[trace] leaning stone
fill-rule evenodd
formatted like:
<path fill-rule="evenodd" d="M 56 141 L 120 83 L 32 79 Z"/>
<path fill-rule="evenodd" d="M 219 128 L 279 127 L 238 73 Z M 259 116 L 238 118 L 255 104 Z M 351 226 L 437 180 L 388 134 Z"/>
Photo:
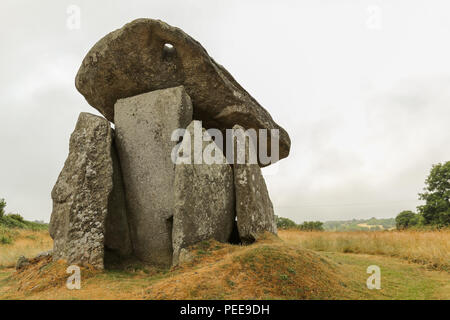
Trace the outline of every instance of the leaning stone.
<path fill-rule="evenodd" d="M 118 192 L 123 192 L 121 185 L 113 185 L 120 173 L 116 169 L 118 164 L 114 164 L 113 133 L 109 123 L 106 119 L 87 113 L 81 113 L 70 139 L 69 155 L 52 191 L 53 207 L 49 231 L 54 241 L 53 256 L 55 260 L 65 259 L 69 264 L 90 265 L 100 269 L 104 269 L 104 256 L 107 234 L 116 228 L 105 227 L 107 220 L 114 219 L 115 223 L 125 223 L 125 202 L 111 201 L 113 188 Z M 131 243 L 126 230 L 121 236 L 121 247 L 124 253 L 131 253 Z"/>
<path fill-rule="evenodd" d="M 240 238 L 243 243 L 253 243 L 258 237 L 258 235 L 266 231 L 276 234 L 277 230 L 275 217 L 272 203 L 270 199 L 266 184 L 260 168 L 257 164 L 253 164 L 249 161 L 252 148 L 253 141 L 248 138 L 244 151 L 245 158 L 242 164 L 238 164 L 235 156 L 234 169 L 234 181 L 236 196 L 236 206 L 237 224 Z M 236 124 L 233 129 L 238 139 L 245 139 L 243 132 L 244 128 Z M 237 139 L 233 141 L 235 153 L 239 151 L 237 147 Z"/>
<path fill-rule="evenodd" d="M 178 264 L 178 258 L 182 249 L 204 240 L 213 239 L 222 242 L 228 241 L 232 232 L 235 215 L 233 172 L 231 166 L 226 162 L 226 158 L 207 132 L 202 127 L 202 122 L 194 120 L 187 128 L 180 147 L 180 152 L 187 152 L 183 156 L 186 163 L 177 163 L 175 170 L 175 207 L 173 223 L 173 233 L 174 265 Z M 206 147 L 215 158 L 206 163 L 203 156 Z M 195 151 L 196 139 L 199 147 Z M 200 163 L 195 164 L 196 156 Z M 180 156 L 179 161 L 184 160 Z"/>
<path fill-rule="evenodd" d="M 155 91 L 129 98 L 119 100 L 115 106 L 115 125 L 117 136 L 116 143 L 123 173 L 128 207 L 130 231 L 135 255 L 143 261 L 161 265 L 170 266 L 172 262 L 172 229 L 174 209 L 174 191 L 175 165 L 172 161 L 171 154 L 178 141 L 171 141 L 172 132 L 177 129 L 185 129 L 192 120 L 192 106 L 190 98 L 182 86 L 168 89 Z"/>
<path fill-rule="evenodd" d="M 183 85 L 191 98 L 194 106 L 194 119 L 202 120 L 205 128 L 226 129 L 238 124 L 246 128 L 263 129 L 280 129 L 280 159 L 288 156 L 291 143 L 288 133 L 276 123 L 271 116 L 229 73 L 224 67 L 214 61 L 200 44 L 180 29 L 169 25 L 159 20 L 145 19 L 138 19 L 107 35 L 96 43 L 84 59 L 76 77 L 76 86 L 79 92 L 84 95 L 87 101 L 110 121 L 114 121 L 114 105 L 117 100 L 151 91 Z M 266 142 L 270 145 L 270 139 Z"/>

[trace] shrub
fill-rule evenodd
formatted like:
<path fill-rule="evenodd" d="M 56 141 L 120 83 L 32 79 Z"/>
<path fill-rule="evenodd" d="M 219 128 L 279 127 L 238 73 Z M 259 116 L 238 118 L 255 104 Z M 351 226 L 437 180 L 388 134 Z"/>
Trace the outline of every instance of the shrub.
<path fill-rule="evenodd" d="M 24 220 L 24 218 L 18 214 L 9 214 L 0 218 L 0 227 L 2 227 L 12 229 L 26 229 L 36 231 L 40 230 L 44 230 L 48 228 L 48 224 L 37 223 Z"/>
<path fill-rule="evenodd" d="M 295 222 L 287 218 L 279 217 L 278 216 L 276 217 L 277 221 L 277 228 L 282 229 L 286 229 L 297 228 L 298 226 Z"/>
<path fill-rule="evenodd" d="M 14 238 L 17 234 L 14 230 L 3 227 L 0 224 L 0 244 L 10 244 L 13 242 Z"/>
<path fill-rule="evenodd" d="M 406 210 L 408 211 L 403 211 L 399 213 L 395 219 L 396 221 L 396 228 L 399 230 L 406 229 L 413 226 L 417 225 L 419 223 L 419 219 L 418 215 L 411 211 Z"/>
<path fill-rule="evenodd" d="M 319 221 L 312 221 L 308 222 L 306 220 L 303 224 L 299 225 L 299 229 L 301 230 L 308 231 L 322 231 L 324 230 L 323 225 L 323 223 Z"/>
<path fill-rule="evenodd" d="M 4 210 L 6 206 L 6 201 L 4 199 L 0 199 L 0 218 L 2 218 L 3 217 L 5 212 Z"/>
<path fill-rule="evenodd" d="M 19 214 L 8 214 L 7 216 L 11 218 L 20 222 L 24 222 L 25 221 L 23 217 Z"/>
<path fill-rule="evenodd" d="M 9 237 L 5 235 L 0 235 L 0 244 L 11 244 L 12 242 L 12 241 L 11 237 Z"/>
<path fill-rule="evenodd" d="M 280 217 L 276 216 L 277 222 L 277 228 L 282 229 L 299 229 L 305 231 L 324 231 L 323 224 L 322 222 L 318 221 L 309 221 L 311 222 L 306 221 L 302 224 L 298 225 L 293 221 L 287 218 Z"/>
<path fill-rule="evenodd" d="M 420 200 L 425 200 L 427 204 L 417 207 L 422 216 L 426 225 L 433 225 L 441 227 L 448 226 L 450 225 L 450 161 L 443 164 L 440 163 L 432 166 L 431 172 L 425 182 L 426 185 L 423 193 L 419 194 Z"/>

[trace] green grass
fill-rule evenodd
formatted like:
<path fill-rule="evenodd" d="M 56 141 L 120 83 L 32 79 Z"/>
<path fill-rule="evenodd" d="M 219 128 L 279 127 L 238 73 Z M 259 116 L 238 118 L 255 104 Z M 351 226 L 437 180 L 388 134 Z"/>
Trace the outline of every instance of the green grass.
<path fill-rule="evenodd" d="M 18 215 L 10 214 L 0 217 L 0 228 L 12 229 L 16 228 L 17 229 L 24 229 L 36 231 L 49 229 L 48 228 L 48 224 L 43 224 L 24 220 L 23 218 Z"/>
<path fill-rule="evenodd" d="M 337 253 L 324 252 L 320 254 L 337 263 L 343 274 L 352 275 L 352 281 L 347 284 L 351 290 L 352 294 L 342 298 L 380 300 L 378 299 L 399 300 L 417 300 L 440 299 L 450 299 L 450 273 L 443 271 L 432 271 L 421 265 L 406 262 L 396 258 L 370 255 Z M 376 265 L 380 267 L 381 271 L 381 290 L 375 289 L 369 290 L 366 285 L 366 280 L 370 275 L 366 273 L 367 267 L 371 265 Z"/>
<path fill-rule="evenodd" d="M 5 245 L 12 244 L 14 240 L 17 235 L 17 231 L 16 231 L 13 229 L 7 228 L 0 225 L 0 245 Z"/>

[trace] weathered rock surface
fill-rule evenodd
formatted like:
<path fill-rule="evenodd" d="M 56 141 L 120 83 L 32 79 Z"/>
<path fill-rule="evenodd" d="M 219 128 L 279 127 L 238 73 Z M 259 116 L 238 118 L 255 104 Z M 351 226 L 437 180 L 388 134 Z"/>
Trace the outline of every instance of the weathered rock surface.
<path fill-rule="evenodd" d="M 33 258 L 28 259 L 24 256 L 20 256 L 17 261 L 16 264 L 16 271 L 20 271 L 45 259 L 49 261 L 51 260 L 52 256 L 52 250 L 48 251 L 46 251 L 39 253 Z"/>
<path fill-rule="evenodd" d="M 113 188 L 110 194 L 109 201 L 109 209 L 105 224 L 105 248 L 106 250 L 105 255 L 110 254 L 117 258 L 130 256 L 132 253 L 132 246 L 128 222 L 126 207 L 126 202 L 123 178 L 115 144 L 114 142 L 111 147 L 111 151 L 113 175 Z"/>
<path fill-rule="evenodd" d="M 291 142 L 287 132 L 274 122 L 270 114 L 244 89 L 235 80 L 224 68 L 213 60 L 199 43 L 180 29 L 169 25 L 159 20 L 145 19 L 138 19 L 107 35 L 95 44 L 84 59 L 76 77 L 76 86 L 90 104 L 104 115 L 109 121 L 114 121 L 114 105 L 118 99 L 129 97 L 155 90 L 183 85 L 191 98 L 194 108 L 194 119 L 202 120 L 204 128 L 216 128 L 221 129 L 232 128 L 235 123 L 247 128 L 262 129 L 280 129 L 280 159 L 288 156 Z"/>
<path fill-rule="evenodd" d="M 235 199 L 234 194 L 233 171 L 222 152 L 202 126 L 202 122 L 193 120 L 187 128 L 182 141 L 180 151 L 188 153 L 185 163 L 177 163 L 175 170 L 175 208 L 173 220 L 173 264 L 177 265 L 182 249 L 204 240 L 213 239 L 222 242 L 227 242 L 231 235 L 235 218 Z M 203 157 L 203 153 L 207 147 L 213 157 L 214 163 L 208 164 Z M 194 163 L 196 157 L 201 160 L 201 164 Z M 209 137 L 209 141 L 203 141 L 203 135 Z M 199 143 L 195 150 L 195 138 Z M 182 155 L 179 160 L 183 159 Z"/>
<path fill-rule="evenodd" d="M 129 98 L 118 100 L 115 106 L 116 143 L 123 173 L 126 194 L 130 231 L 135 255 L 141 260 L 155 264 L 170 265 L 172 261 L 172 231 L 174 207 L 174 189 L 175 165 L 172 161 L 171 154 L 178 141 L 171 141 L 172 132 L 179 128 L 186 128 L 192 120 L 192 106 L 190 98 L 182 86 L 168 89 L 154 91 Z"/>
<path fill-rule="evenodd" d="M 50 234 L 54 241 L 53 259 L 64 259 L 70 264 L 91 265 L 100 269 L 104 268 L 104 258 L 105 246 L 109 246 L 105 239 L 105 234 L 117 229 L 124 230 L 119 239 L 112 237 L 109 244 L 125 254 L 131 252 L 131 243 L 128 237 L 126 218 L 125 203 L 117 200 L 123 192 L 122 185 L 116 184 L 113 191 L 113 184 L 120 179 L 120 172 L 116 170 L 118 166 L 115 162 L 114 150 L 112 146 L 113 132 L 108 121 L 103 118 L 87 113 L 81 113 L 70 139 L 69 155 L 52 191 L 53 207 L 50 224 Z M 124 224 L 116 227 L 115 224 Z"/>
<path fill-rule="evenodd" d="M 35 257 L 35 259 L 39 259 L 49 257 L 53 255 L 53 251 L 51 250 L 47 251 L 45 251 L 38 253 Z"/>
<path fill-rule="evenodd" d="M 16 263 L 16 270 L 20 270 L 26 267 L 31 264 L 30 260 L 28 259 L 24 256 L 20 256 L 17 262 Z"/>
<path fill-rule="evenodd" d="M 276 234 L 277 230 L 275 217 L 272 203 L 270 199 L 265 181 L 260 168 L 257 164 L 247 163 L 250 155 L 252 140 L 248 139 L 245 145 L 245 161 L 241 164 L 237 163 L 236 158 L 233 166 L 234 170 L 234 181 L 236 196 L 236 211 L 239 236 L 243 243 L 251 243 L 255 241 L 260 233 L 267 231 Z M 233 127 L 238 139 L 245 139 L 243 132 L 244 128 L 237 125 Z M 238 152 L 237 147 L 237 140 L 234 140 L 235 152 Z"/>
<path fill-rule="evenodd" d="M 177 258 L 176 256 L 177 262 L 176 260 L 176 265 L 180 265 L 191 262 L 194 258 L 195 257 L 194 254 L 187 249 L 185 248 L 181 248 L 179 252 Z M 175 260 L 175 257 L 174 258 Z"/>

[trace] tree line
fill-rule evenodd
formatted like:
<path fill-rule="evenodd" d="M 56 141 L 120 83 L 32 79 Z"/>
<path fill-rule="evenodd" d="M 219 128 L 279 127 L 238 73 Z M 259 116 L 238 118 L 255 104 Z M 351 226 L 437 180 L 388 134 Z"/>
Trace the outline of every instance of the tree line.
<path fill-rule="evenodd" d="M 425 204 L 417 207 L 417 212 L 406 210 L 399 213 L 396 218 L 396 225 L 397 229 L 402 229 L 428 227 L 433 227 L 440 228 L 450 226 L 450 161 L 444 163 L 440 163 L 433 165 L 429 175 L 425 181 L 424 193 L 419 193 L 419 200 L 424 200 Z"/>
<path fill-rule="evenodd" d="M 305 231 L 324 231 L 323 224 L 322 222 L 318 221 L 306 221 L 301 224 L 298 224 L 288 218 L 278 217 L 277 215 L 277 228 L 282 229 L 297 229 Z"/>

